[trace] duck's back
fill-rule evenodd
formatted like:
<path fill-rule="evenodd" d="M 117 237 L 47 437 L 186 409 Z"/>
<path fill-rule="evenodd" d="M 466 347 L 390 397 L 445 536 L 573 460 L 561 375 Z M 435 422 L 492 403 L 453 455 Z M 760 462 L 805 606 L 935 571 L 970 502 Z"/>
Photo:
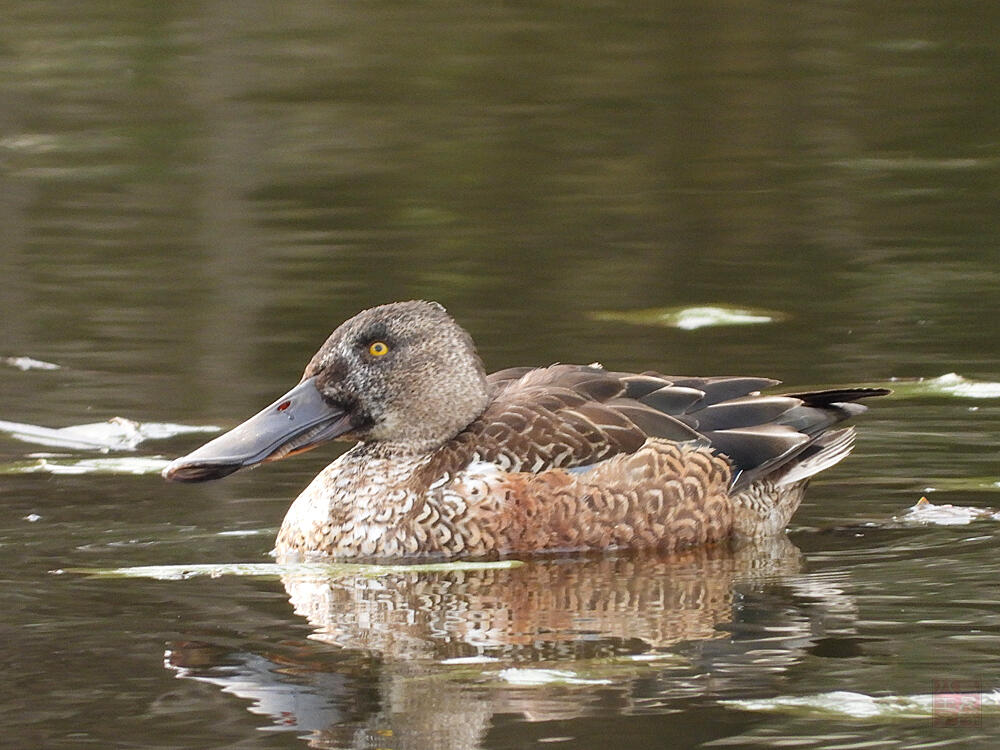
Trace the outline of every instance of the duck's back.
<path fill-rule="evenodd" d="M 537 473 L 552 468 L 575 469 L 592 466 L 617 455 L 637 452 L 649 438 L 702 445 L 727 459 L 734 471 L 734 493 L 765 477 L 777 475 L 812 457 L 831 443 L 830 427 L 867 409 L 855 400 L 889 393 L 881 388 L 855 388 L 780 395 L 762 394 L 760 390 L 777 385 L 779 381 L 756 377 L 671 377 L 652 372 L 638 374 L 607 371 L 599 367 L 557 364 L 546 368 L 513 368 L 489 375 L 494 396 L 483 414 L 442 449 L 439 461 L 450 463 L 478 460 L 493 462 L 505 470 Z"/>

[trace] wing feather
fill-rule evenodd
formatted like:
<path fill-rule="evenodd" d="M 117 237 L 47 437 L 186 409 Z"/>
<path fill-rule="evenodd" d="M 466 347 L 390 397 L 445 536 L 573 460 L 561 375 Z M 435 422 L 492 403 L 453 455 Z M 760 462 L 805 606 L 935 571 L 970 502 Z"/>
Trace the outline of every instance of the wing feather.
<path fill-rule="evenodd" d="M 653 372 L 640 373 L 610 372 L 596 366 L 558 364 L 543 368 L 512 367 L 487 376 L 495 396 L 482 415 L 444 447 L 430 471 L 457 470 L 473 459 L 494 461 L 516 472 L 587 466 L 615 455 L 635 452 L 650 438 L 705 442 L 733 464 L 736 490 L 770 473 L 784 470 L 784 476 L 806 476 L 818 466 L 843 457 L 851 446 L 846 437 L 833 444 L 828 428 L 866 409 L 854 400 L 888 393 L 883 389 L 857 388 L 782 395 L 762 394 L 758 391 L 775 385 L 780 381 L 755 377 L 672 377 Z M 792 473 L 799 458 L 810 463 L 797 473 Z"/>

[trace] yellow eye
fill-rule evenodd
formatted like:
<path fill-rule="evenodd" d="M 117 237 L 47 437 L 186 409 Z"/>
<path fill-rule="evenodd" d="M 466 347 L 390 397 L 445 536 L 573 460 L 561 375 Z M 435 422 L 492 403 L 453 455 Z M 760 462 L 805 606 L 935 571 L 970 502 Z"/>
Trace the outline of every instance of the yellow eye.
<path fill-rule="evenodd" d="M 388 353 L 389 349 L 386 343 L 379 341 L 375 341 L 370 345 L 368 350 L 371 355 L 377 357 L 381 357 Z"/>

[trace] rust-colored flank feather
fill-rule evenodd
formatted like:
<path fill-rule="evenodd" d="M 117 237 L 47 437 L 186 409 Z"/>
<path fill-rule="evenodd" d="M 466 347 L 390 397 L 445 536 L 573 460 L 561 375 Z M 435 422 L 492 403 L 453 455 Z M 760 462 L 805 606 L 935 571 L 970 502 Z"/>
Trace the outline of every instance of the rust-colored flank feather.
<path fill-rule="evenodd" d="M 607 371 L 599 367 L 561 364 L 539 368 L 514 368 L 486 375 L 470 337 L 435 303 L 405 301 L 367 310 L 338 327 L 310 363 L 297 387 L 242 426 L 170 465 L 167 478 L 193 481 L 223 476 L 237 469 L 307 449 L 334 436 L 358 443 L 321 472 L 292 504 L 277 537 L 276 551 L 281 560 L 317 555 L 339 558 L 489 557 L 546 551 L 636 548 L 678 549 L 736 538 L 752 538 L 782 533 L 812 476 L 842 460 L 853 449 L 854 429 L 832 427 L 866 409 L 855 400 L 889 393 L 884 389 L 856 388 L 781 395 L 761 394 L 778 381 L 753 377 L 698 378 Z"/>

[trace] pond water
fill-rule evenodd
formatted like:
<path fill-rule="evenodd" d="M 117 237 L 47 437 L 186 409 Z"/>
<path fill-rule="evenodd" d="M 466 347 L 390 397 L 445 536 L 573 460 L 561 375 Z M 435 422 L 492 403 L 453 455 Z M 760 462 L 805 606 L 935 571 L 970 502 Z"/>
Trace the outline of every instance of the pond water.
<path fill-rule="evenodd" d="M 766 2 L 541 3 L 429 2 L 12 2 L 0 27 L 0 393 L 0 664 L 0 735 L 9 747 L 247 748 L 996 747 L 1000 737 L 1000 519 L 1000 324 L 1000 107 L 1000 5 L 988 3 Z M 283 394 L 330 330 L 358 310 L 392 299 L 436 298 L 473 334 L 488 368 L 596 360 L 616 369 L 774 376 L 793 388 L 890 383 L 898 391 L 860 418 L 856 453 L 814 482 L 786 537 L 756 548 L 663 555 L 612 554 L 528 560 L 518 567 L 425 569 L 274 568 L 267 553 L 288 502 L 341 448 L 332 447 L 215 483 L 185 487 L 162 482 L 158 468 Z M 964 516 L 944 504 L 983 509 Z"/>

